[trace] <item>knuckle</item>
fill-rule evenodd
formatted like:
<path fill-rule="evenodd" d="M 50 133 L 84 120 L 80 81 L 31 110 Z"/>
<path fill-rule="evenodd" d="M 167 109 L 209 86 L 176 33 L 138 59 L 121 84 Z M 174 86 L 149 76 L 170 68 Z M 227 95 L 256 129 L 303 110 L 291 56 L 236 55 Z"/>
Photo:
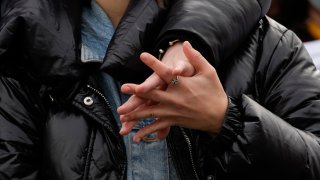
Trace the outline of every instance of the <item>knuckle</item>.
<path fill-rule="evenodd" d="M 167 68 L 164 70 L 164 75 L 171 75 L 172 73 L 171 69 Z"/>

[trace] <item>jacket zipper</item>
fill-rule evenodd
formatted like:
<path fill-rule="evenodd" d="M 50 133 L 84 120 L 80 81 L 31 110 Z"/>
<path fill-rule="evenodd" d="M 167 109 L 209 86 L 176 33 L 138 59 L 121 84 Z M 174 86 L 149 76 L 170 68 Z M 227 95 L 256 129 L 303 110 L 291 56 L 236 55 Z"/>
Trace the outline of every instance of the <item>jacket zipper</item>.
<path fill-rule="evenodd" d="M 106 103 L 109 109 L 112 109 L 110 103 L 109 102 L 103 94 L 98 90 L 89 85 L 87 85 L 87 88 L 91 89 L 93 91 L 101 97 L 103 98 L 103 99 Z"/>
<path fill-rule="evenodd" d="M 87 89 L 88 88 L 100 96 L 105 102 L 110 110 L 112 109 L 110 104 L 109 102 L 103 94 L 98 90 L 90 85 L 87 85 Z M 125 179 L 124 174 L 127 174 L 125 173 L 126 165 L 127 164 L 121 165 L 122 167 L 122 175 L 121 179 Z M 110 127 L 107 129 L 111 130 L 112 133 L 116 133 L 115 132 L 113 129 L 113 128 Z"/>
<path fill-rule="evenodd" d="M 194 161 L 192 154 L 193 154 L 192 151 L 192 147 L 190 139 L 183 128 L 180 128 L 185 139 L 186 140 L 189 151 L 190 158 L 194 174 L 197 180 L 199 180 L 199 177 L 197 172 L 196 169 Z"/>

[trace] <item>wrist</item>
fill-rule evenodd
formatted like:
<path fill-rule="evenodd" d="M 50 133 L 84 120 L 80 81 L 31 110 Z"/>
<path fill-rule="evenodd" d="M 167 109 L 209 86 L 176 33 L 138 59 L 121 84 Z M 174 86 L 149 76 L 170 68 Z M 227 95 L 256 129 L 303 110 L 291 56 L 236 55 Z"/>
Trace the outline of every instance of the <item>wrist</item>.
<path fill-rule="evenodd" d="M 221 99 L 218 107 L 215 108 L 215 111 L 214 115 L 211 116 L 214 117 L 210 119 L 210 123 L 208 124 L 211 124 L 210 128 L 207 130 L 206 131 L 209 135 L 214 136 L 215 136 L 220 133 L 220 132 L 228 114 L 233 107 L 233 103 L 232 103 L 230 98 L 225 94 L 226 95 L 222 98 L 219 99 Z"/>
<path fill-rule="evenodd" d="M 178 39 L 176 39 L 168 42 L 168 47 L 165 49 L 161 48 L 163 49 L 159 49 L 159 53 L 158 58 L 160 60 L 167 54 L 169 53 L 167 52 L 171 52 L 178 48 L 181 48 L 182 51 L 182 42 Z"/>

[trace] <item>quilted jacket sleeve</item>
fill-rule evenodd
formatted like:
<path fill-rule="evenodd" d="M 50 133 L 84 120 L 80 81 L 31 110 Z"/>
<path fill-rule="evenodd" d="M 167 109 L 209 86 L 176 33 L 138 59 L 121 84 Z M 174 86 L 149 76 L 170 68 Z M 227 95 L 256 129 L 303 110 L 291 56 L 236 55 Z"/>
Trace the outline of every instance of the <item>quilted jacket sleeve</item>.
<path fill-rule="evenodd" d="M 40 120 L 41 112 L 39 103 L 34 100 L 34 91 L 31 90 L 17 81 L 11 78 L 5 77 L 1 74 L 0 81 L 0 179 L 4 180 L 19 179 L 35 179 L 37 178 L 41 155 L 41 131 L 39 131 L 41 124 Z"/>
<path fill-rule="evenodd" d="M 132 1 L 133 6 L 129 7 L 130 11 L 125 15 L 118 27 L 108 51 L 101 69 L 111 74 L 116 78 L 121 80 L 138 82 L 145 79 L 150 73 L 150 70 L 139 61 L 140 52 L 147 51 L 157 56 L 159 55 L 159 49 L 166 49 L 168 46 L 168 42 L 177 39 L 190 41 L 196 49 L 198 49 L 215 67 L 222 60 L 226 58 L 233 53 L 246 38 L 250 32 L 254 29 L 260 18 L 264 16 L 270 4 L 271 0 L 225 0 L 221 1 L 211 0 L 169 0 L 168 10 L 155 10 L 158 8 L 154 1 L 150 0 Z M 132 77 L 128 74 L 136 74 Z"/>
<path fill-rule="evenodd" d="M 264 53 L 257 67 L 256 74 L 256 85 L 257 97 L 251 97 L 244 95 L 237 100 L 231 100 L 228 116 L 225 121 L 221 132 L 210 145 L 212 160 L 216 162 L 217 170 L 217 177 L 222 177 L 226 179 L 233 179 L 243 177 L 239 179 L 289 179 L 293 180 L 306 179 L 311 180 L 320 179 L 320 72 L 316 70 L 311 59 L 299 39 L 290 31 L 286 31 L 276 40 L 273 32 L 278 30 L 275 28 L 271 28 L 266 35 L 263 44 L 262 54 Z"/>
<path fill-rule="evenodd" d="M 233 53 L 244 41 L 249 34 L 255 27 L 259 19 L 265 15 L 270 5 L 271 0 L 225 0 L 223 1 L 207 0 L 196 1 L 192 0 L 174 0 L 172 2 L 168 18 L 158 38 L 159 42 L 156 48 L 169 46 L 168 45 L 169 40 L 179 39 L 191 41 L 192 45 L 204 55 L 208 61 L 215 66 L 217 66 L 221 60 L 225 59 Z"/>

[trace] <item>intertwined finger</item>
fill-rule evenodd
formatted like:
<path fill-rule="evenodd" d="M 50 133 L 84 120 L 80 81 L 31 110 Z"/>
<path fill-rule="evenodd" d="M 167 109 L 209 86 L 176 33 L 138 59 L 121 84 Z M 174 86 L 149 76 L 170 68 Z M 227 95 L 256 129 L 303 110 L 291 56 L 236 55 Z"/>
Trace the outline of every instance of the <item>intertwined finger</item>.
<path fill-rule="evenodd" d="M 206 59 L 202 56 L 200 52 L 194 49 L 188 41 L 185 41 L 183 44 L 183 49 L 186 56 L 189 60 L 189 61 L 193 66 L 196 70 L 197 72 L 207 70 L 212 67 Z"/>
<path fill-rule="evenodd" d="M 142 98 L 135 95 L 133 95 L 126 101 L 128 102 L 126 102 L 117 109 L 117 112 L 120 114 L 125 114 L 130 112 L 142 105 L 148 103 L 148 100 L 146 100 Z"/>
<path fill-rule="evenodd" d="M 122 135 L 126 135 L 131 132 L 132 128 L 134 127 L 137 122 L 135 121 L 131 121 L 127 122 L 122 122 L 122 126 L 120 131 L 119 134 Z"/>
<path fill-rule="evenodd" d="M 156 89 L 154 90 L 144 93 L 137 92 L 136 95 L 142 98 L 147 99 L 153 102 L 166 104 L 169 103 L 171 104 L 173 102 L 177 99 L 177 95 L 174 93 L 169 92 L 161 90 Z"/>
<path fill-rule="evenodd" d="M 147 78 L 144 82 L 136 87 L 136 91 L 139 92 L 144 93 L 142 92 L 147 92 L 153 89 L 163 89 L 163 87 L 167 85 L 165 81 L 158 76 L 157 74 L 153 73 L 152 75 Z"/>
<path fill-rule="evenodd" d="M 164 117 L 163 114 L 165 114 L 164 109 L 162 109 L 161 110 L 160 105 L 154 105 L 152 106 L 146 106 L 139 108 L 138 108 L 132 112 L 128 114 L 122 115 L 120 117 L 120 121 L 123 122 L 134 121 L 138 121 L 145 118 L 159 118 Z"/>
<path fill-rule="evenodd" d="M 173 77 L 173 72 L 172 68 L 160 61 L 150 54 L 148 53 L 142 53 L 140 57 L 141 60 L 157 74 L 162 80 L 168 84 L 170 84 L 171 81 Z"/>
<path fill-rule="evenodd" d="M 163 119 L 159 119 L 141 129 L 134 135 L 133 140 L 134 142 L 139 143 L 142 138 L 147 135 L 153 133 L 166 129 L 167 130 L 169 130 L 167 129 L 175 124 L 172 121 Z M 168 131 L 164 132 L 167 133 L 168 133 Z"/>

